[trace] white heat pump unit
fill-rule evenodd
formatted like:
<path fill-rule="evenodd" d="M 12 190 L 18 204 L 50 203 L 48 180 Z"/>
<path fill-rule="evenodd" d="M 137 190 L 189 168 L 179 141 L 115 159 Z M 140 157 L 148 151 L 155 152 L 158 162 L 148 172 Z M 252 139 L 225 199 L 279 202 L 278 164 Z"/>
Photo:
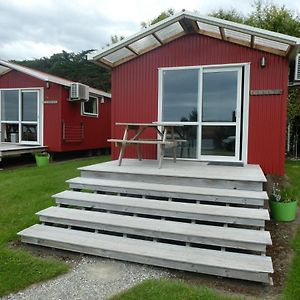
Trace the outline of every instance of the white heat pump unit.
<path fill-rule="evenodd" d="M 295 73 L 294 80 L 296 81 L 300 81 L 300 54 L 298 54 L 295 59 Z"/>
<path fill-rule="evenodd" d="M 88 101 L 89 99 L 89 87 L 80 83 L 72 83 L 70 87 L 70 101 Z"/>

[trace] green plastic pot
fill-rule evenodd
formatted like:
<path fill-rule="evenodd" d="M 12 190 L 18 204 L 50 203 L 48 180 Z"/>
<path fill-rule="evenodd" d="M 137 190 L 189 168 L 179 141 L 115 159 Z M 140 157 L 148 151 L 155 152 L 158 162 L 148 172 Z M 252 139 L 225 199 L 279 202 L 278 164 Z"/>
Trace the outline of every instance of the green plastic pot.
<path fill-rule="evenodd" d="M 295 220 L 296 216 L 297 206 L 297 201 L 287 202 L 278 202 L 270 200 L 269 202 L 272 220 L 273 219 L 277 221 L 291 221 Z"/>
<path fill-rule="evenodd" d="M 37 167 L 41 167 L 45 166 L 49 164 L 49 157 L 50 159 L 48 152 L 47 154 L 41 153 L 37 153 L 35 154 L 35 158 L 37 166 Z"/>

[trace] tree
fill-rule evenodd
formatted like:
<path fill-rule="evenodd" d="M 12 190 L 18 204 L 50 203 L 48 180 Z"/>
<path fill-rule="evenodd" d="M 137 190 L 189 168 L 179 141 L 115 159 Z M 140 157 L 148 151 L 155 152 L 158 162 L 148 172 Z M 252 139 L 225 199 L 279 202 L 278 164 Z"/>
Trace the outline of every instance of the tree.
<path fill-rule="evenodd" d="M 241 13 L 234 9 L 226 10 L 222 9 L 218 9 L 220 10 L 214 11 L 208 15 L 222 19 L 239 23 L 243 23 L 245 22 L 245 18 Z"/>
<path fill-rule="evenodd" d="M 262 0 L 254 1 L 254 9 L 245 21 L 246 24 L 257 27 L 273 31 L 298 37 L 300 37 L 300 20 L 298 15 L 294 11 L 287 9 L 284 5 L 280 6 L 276 6 L 275 4 L 267 2 L 263 2 Z"/>
<path fill-rule="evenodd" d="M 162 12 L 155 18 L 147 22 L 142 22 L 141 25 L 142 28 L 146 28 L 163 20 L 172 15 L 174 15 L 175 10 L 171 8 L 167 10 Z"/>
<path fill-rule="evenodd" d="M 63 51 L 61 53 L 57 53 L 48 58 L 44 57 L 40 59 L 17 61 L 16 62 L 22 65 L 45 72 L 54 75 L 62 77 L 76 82 L 80 82 L 88 85 L 92 87 L 108 91 L 110 90 L 110 71 L 98 66 L 91 62 L 86 59 L 87 54 L 94 51 L 94 49 L 89 50 L 85 50 L 78 53 L 69 52 Z"/>

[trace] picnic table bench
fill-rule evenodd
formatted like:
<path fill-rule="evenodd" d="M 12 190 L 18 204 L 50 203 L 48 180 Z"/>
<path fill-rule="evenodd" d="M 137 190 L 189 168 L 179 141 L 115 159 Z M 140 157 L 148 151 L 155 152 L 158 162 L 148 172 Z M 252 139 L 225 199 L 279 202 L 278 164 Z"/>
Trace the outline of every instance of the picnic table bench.
<path fill-rule="evenodd" d="M 174 128 L 182 125 L 172 123 L 162 122 L 155 122 L 151 123 L 116 123 L 116 125 L 123 126 L 125 127 L 123 139 L 108 139 L 109 142 L 113 142 L 117 146 L 121 146 L 118 160 L 118 164 L 120 167 L 125 151 L 127 145 L 137 145 L 137 149 L 138 159 L 142 161 L 141 144 L 151 145 L 151 144 L 159 146 L 159 168 L 161 168 L 166 146 L 172 147 L 173 161 L 176 162 L 176 148 L 178 144 L 187 141 L 180 139 L 175 139 Z M 153 128 L 157 131 L 159 138 L 155 139 L 144 139 L 140 138 L 141 134 L 148 128 Z M 128 138 L 130 129 L 135 132 L 133 138 Z M 171 138 L 168 138 L 168 133 L 171 133 Z"/>

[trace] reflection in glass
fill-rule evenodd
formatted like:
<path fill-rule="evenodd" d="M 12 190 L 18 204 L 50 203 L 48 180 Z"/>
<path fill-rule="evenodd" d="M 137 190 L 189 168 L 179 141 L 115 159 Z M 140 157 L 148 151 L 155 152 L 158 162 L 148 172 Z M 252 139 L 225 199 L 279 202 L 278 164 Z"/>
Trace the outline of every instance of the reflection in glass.
<path fill-rule="evenodd" d="M 202 126 L 201 154 L 204 155 L 232 156 L 235 156 L 235 150 L 236 126 Z"/>
<path fill-rule="evenodd" d="M 37 141 L 37 125 L 29 124 L 23 124 L 22 127 L 22 141 Z"/>
<path fill-rule="evenodd" d="M 180 144 L 179 143 L 176 150 L 176 154 L 177 158 L 189 158 L 193 159 L 197 158 L 197 130 L 198 126 L 193 126 L 187 125 L 189 126 L 185 126 L 177 127 L 175 130 L 175 139 L 183 139 L 187 141 Z M 170 148 L 166 147 L 165 154 L 166 157 L 172 157 L 172 148 Z M 168 136 L 169 139 L 172 136 Z"/>
<path fill-rule="evenodd" d="M 162 121 L 183 122 L 197 122 L 197 112 L 198 90 L 198 76 L 199 70 L 195 69 L 180 69 L 178 70 L 164 70 L 163 73 L 162 117 Z"/>
<path fill-rule="evenodd" d="M 22 121 L 37 121 L 37 92 L 22 92 Z"/>
<path fill-rule="evenodd" d="M 19 124 L 12 124 L 2 123 L 1 126 L 1 142 L 5 142 L 18 143 L 19 141 Z"/>
<path fill-rule="evenodd" d="M 211 122 L 235 122 L 236 120 L 237 92 L 237 78 L 238 74 L 237 71 L 224 71 L 222 72 L 211 72 L 203 73 L 203 98 L 202 117 L 202 121 Z"/>
<path fill-rule="evenodd" d="M 5 90 L 1 91 L 1 120 L 4 121 L 18 121 L 19 117 L 19 94 L 18 90 Z"/>

